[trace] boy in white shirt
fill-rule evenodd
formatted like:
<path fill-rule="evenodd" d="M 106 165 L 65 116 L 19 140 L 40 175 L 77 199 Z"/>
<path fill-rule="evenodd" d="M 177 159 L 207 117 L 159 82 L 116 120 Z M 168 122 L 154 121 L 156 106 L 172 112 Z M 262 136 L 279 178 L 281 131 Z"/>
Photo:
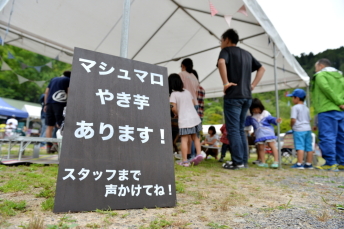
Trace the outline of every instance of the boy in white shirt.
<path fill-rule="evenodd" d="M 301 169 L 313 169 L 312 162 L 313 155 L 312 138 L 311 128 L 310 121 L 310 113 L 308 107 L 304 105 L 304 101 L 306 97 L 305 91 L 301 89 L 295 89 L 292 94 L 287 95 L 288 97 L 292 97 L 292 102 L 296 105 L 292 107 L 291 116 L 291 126 L 293 130 L 294 146 L 297 153 L 297 163 L 290 167 L 292 168 Z M 303 164 L 304 152 L 307 152 L 307 159 L 305 164 Z"/>

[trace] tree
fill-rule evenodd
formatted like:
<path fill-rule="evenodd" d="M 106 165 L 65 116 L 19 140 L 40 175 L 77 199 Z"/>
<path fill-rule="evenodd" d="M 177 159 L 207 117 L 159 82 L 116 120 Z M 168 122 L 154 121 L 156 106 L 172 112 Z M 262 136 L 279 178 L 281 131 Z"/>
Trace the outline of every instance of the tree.
<path fill-rule="evenodd" d="M 0 71 L 0 97 L 2 97 L 33 102 L 37 102 L 41 94 L 43 93 L 51 78 L 62 75 L 63 70 L 71 70 L 71 65 L 22 49 L 11 45 L 5 45 L 0 47 L 0 52 L 2 60 L 6 62 L 13 71 Z M 19 84 L 17 75 L 28 79 L 29 81 Z M 46 81 L 46 83 L 41 87 L 31 81 Z M 40 73 L 32 66 L 42 66 Z M 52 61 L 53 68 L 50 68 L 44 65 Z M 11 53 L 15 58 L 10 60 L 7 53 Z M 22 68 L 23 63 L 32 67 Z"/>

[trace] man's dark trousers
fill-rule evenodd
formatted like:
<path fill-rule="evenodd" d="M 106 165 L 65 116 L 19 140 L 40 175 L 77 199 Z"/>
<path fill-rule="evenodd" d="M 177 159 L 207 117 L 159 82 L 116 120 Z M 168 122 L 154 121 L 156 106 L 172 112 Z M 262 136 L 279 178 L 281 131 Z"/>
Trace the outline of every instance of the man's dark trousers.
<path fill-rule="evenodd" d="M 224 99 L 224 112 L 226 125 L 227 135 L 228 139 L 230 143 L 230 149 L 232 160 L 234 165 L 243 165 L 248 163 L 248 150 L 245 132 L 244 130 L 247 113 L 253 99 Z"/>

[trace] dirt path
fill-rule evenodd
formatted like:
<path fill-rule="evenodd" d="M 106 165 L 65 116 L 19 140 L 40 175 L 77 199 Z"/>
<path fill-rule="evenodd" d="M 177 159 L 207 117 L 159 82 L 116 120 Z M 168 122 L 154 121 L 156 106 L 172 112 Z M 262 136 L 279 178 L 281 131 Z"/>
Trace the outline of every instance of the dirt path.
<path fill-rule="evenodd" d="M 19 191 L 6 193 L 0 192 L 0 199 L 15 201 L 26 200 L 26 208 L 25 212 L 19 212 L 14 216 L 1 216 L 1 228 L 18 228 L 23 225 L 25 229 L 33 219 L 43 220 L 44 228 L 66 228 L 74 226 L 74 228 L 219 228 L 344 228 L 344 211 L 337 208 L 344 204 L 344 173 L 338 172 L 324 172 L 312 170 L 306 170 L 302 171 L 289 169 L 276 170 L 260 168 L 253 168 L 237 171 L 231 171 L 222 169 L 220 164 L 214 160 L 209 160 L 196 167 L 186 168 L 176 166 L 177 197 L 178 205 L 174 208 L 90 212 L 84 213 L 55 214 L 50 211 L 42 211 L 41 204 L 46 198 L 35 197 L 37 193 L 41 192 L 43 188 L 33 188 L 28 192 Z M 10 178 L 7 170 L 2 177 L 1 185 L 5 184 Z M 12 177 L 23 168 L 21 167 L 11 169 Z"/>

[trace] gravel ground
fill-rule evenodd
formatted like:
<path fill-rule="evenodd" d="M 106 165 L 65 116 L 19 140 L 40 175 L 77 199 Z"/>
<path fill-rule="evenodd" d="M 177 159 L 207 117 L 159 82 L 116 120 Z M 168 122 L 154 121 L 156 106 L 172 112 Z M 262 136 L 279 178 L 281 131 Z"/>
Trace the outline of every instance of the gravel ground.
<path fill-rule="evenodd" d="M 43 211 L 40 206 L 45 199 L 34 197 L 40 190 L 32 190 L 32 193 L 0 193 L 0 198 L 16 201 L 27 200 L 27 210 L 12 217 L 0 217 L 0 228 L 25 228 L 34 217 L 43 220 L 45 228 L 67 228 L 68 225 L 75 224 L 75 228 L 154 228 L 269 228 L 344 228 L 344 210 L 338 210 L 336 205 L 344 205 L 344 173 L 313 171 L 308 170 L 303 171 L 288 169 L 277 170 L 256 168 L 253 166 L 248 169 L 237 171 L 231 171 L 222 169 L 220 164 L 211 159 L 195 168 L 184 168 L 176 167 L 176 183 L 183 184 L 184 188 L 177 193 L 178 205 L 174 208 L 166 208 L 127 210 L 120 210 L 100 213 L 94 212 L 59 214 L 55 214 L 49 211 Z"/>
<path fill-rule="evenodd" d="M 244 218 L 246 222 L 238 228 L 283 228 L 287 229 L 310 228 L 333 229 L 344 228 L 344 215 L 339 213 L 334 210 L 330 210 L 326 211 L 329 217 L 333 217 L 325 221 L 320 221 L 319 218 L 321 214 L 317 214 L 308 210 L 296 208 L 292 208 L 290 209 L 274 211 L 270 212 L 269 215 L 262 213 L 252 214 Z"/>

